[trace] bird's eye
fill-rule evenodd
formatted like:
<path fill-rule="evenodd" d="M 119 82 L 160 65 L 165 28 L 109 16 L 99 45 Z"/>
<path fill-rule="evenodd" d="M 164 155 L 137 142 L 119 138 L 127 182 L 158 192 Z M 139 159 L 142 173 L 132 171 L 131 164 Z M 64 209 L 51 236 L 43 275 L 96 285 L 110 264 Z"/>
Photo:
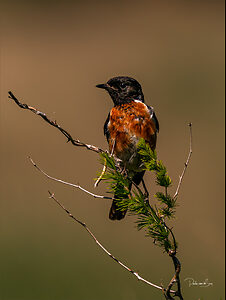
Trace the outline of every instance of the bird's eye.
<path fill-rule="evenodd" d="M 124 89 L 126 86 L 126 84 L 122 82 L 121 84 L 120 82 L 120 87 Z"/>

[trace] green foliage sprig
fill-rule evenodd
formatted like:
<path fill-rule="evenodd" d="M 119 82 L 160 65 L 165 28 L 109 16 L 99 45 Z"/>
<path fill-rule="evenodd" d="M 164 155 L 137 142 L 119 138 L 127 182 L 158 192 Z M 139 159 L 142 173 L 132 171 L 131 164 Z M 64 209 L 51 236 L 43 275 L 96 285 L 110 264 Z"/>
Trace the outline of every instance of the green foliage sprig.
<path fill-rule="evenodd" d="M 138 216 L 136 221 L 138 230 L 145 229 L 147 235 L 153 238 L 155 244 L 163 248 L 168 253 L 176 253 L 177 245 L 171 229 L 166 224 L 166 220 L 175 217 L 176 200 L 168 192 L 168 188 L 171 186 L 172 182 L 162 161 L 158 160 L 156 152 L 151 150 L 150 146 L 146 143 L 144 139 L 141 138 L 137 146 L 143 170 L 150 171 L 155 173 L 156 181 L 157 185 L 164 188 L 164 192 L 160 191 L 155 194 L 155 198 L 157 199 L 157 204 L 150 204 L 149 200 L 145 192 L 144 192 L 136 185 L 132 181 L 125 170 L 118 166 L 113 156 L 112 156 L 107 153 L 101 153 L 101 162 L 106 166 L 106 170 L 101 179 L 107 181 L 109 185 L 109 192 L 117 196 L 118 209 L 123 211 L 128 209 L 129 213 Z"/>

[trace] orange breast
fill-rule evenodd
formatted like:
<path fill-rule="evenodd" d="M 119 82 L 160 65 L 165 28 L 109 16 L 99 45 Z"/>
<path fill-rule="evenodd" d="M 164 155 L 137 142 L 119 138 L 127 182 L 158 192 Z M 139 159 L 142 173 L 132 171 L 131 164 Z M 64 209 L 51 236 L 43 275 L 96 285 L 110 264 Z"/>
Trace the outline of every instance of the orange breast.
<path fill-rule="evenodd" d="M 144 138 L 153 150 L 155 149 L 156 141 L 156 128 L 155 123 L 152 119 L 149 110 L 145 104 L 141 102 L 133 102 L 125 104 L 112 108 L 108 125 L 108 129 L 110 134 L 109 147 L 111 152 L 113 148 L 113 153 L 120 157 L 121 152 L 128 148 L 137 143 L 140 138 Z"/>

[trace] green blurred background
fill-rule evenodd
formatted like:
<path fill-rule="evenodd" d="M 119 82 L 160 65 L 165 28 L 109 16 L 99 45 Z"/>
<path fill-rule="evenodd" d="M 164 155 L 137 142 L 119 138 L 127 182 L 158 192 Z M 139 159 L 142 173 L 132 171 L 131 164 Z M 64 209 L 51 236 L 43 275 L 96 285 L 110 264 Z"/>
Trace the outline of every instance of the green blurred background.
<path fill-rule="evenodd" d="M 193 155 L 181 189 L 177 217 L 172 223 L 179 245 L 178 255 L 182 264 L 181 280 L 185 300 L 208 300 L 223 299 L 224 295 L 224 83 L 224 1 L 35 1 L 10 1 L 1 1 L 1 135 L 0 250 L 0 300 L 50 300 L 54 299 L 105 300 L 163 299 L 161 292 L 140 282 L 105 255 L 83 229 L 72 221 L 47 197 L 49 189 L 80 219 L 86 222 L 97 237 L 113 254 L 153 283 L 166 285 L 172 277 L 173 267 L 169 258 L 145 236 L 143 231 L 137 232 L 132 216 L 120 222 L 108 221 L 109 201 L 92 198 L 82 192 L 48 180 L 35 170 L 27 159 L 28 154 L 50 175 L 80 184 L 90 190 L 100 194 L 106 194 L 106 187 L 103 183 L 94 191 L 93 179 L 101 168 L 96 154 L 67 144 L 61 134 L 30 112 L 22 110 L 6 98 L 9 89 L 21 100 L 45 112 L 80 140 L 106 148 L 107 144 L 103 135 L 103 124 L 112 104 L 107 94 L 95 88 L 96 84 L 104 82 L 113 76 L 126 75 L 134 77 L 142 84 L 147 103 L 154 106 L 160 123 L 160 131 L 157 150 L 159 156 L 165 163 L 174 182 L 173 193 L 188 153 L 189 141 L 188 122 L 192 122 L 194 135 Z M 207 279 L 214 285 L 207 288 L 189 287 L 186 280 L 189 276 L 200 283 Z M 155 191 L 152 175 L 145 176 L 152 195 Z"/>

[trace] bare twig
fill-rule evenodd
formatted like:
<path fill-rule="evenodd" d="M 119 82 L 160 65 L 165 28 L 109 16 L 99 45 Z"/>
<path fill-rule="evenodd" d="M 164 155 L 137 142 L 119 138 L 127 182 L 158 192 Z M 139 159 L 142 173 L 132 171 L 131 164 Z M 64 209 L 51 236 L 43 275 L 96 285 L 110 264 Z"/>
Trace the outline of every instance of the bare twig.
<path fill-rule="evenodd" d="M 52 176 L 51 176 L 41 169 L 34 161 L 31 157 L 28 157 L 28 158 L 34 167 L 45 176 L 49 179 L 53 180 L 66 185 L 73 187 L 77 189 L 79 189 L 84 192 L 90 195 L 95 198 L 110 200 L 115 200 L 115 198 L 114 197 L 110 197 L 101 195 L 95 194 L 89 191 L 81 186 L 77 184 L 72 183 L 56 178 Z M 138 185 L 136 185 L 132 180 L 131 182 L 137 189 L 137 190 L 141 192 L 141 191 Z M 105 173 L 105 170 L 104 171 Z"/>
<path fill-rule="evenodd" d="M 63 204 L 57 200 L 53 193 L 52 194 L 49 190 L 50 198 L 51 198 L 67 213 L 69 217 L 70 217 L 76 222 L 85 228 L 86 230 L 96 243 L 105 253 L 122 267 L 135 276 L 140 281 L 142 281 L 147 284 L 158 289 L 162 290 L 162 287 L 152 283 L 149 281 L 140 276 L 139 274 L 131 269 L 115 257 L 99 242 L 95 236 L 87 226 L 86 224 L 79 220 L 71 214 L 69 210 L 65 208 Z M 171 290 L 171 293 L 175 293 L 175 291 Z"/>
<path fill-rule="evenodd" d="M 104 157 L 104 164 L 103 169 L 100 175 L 96 181 L 94 185 L 95 189 L 96 188 L 102 179 L 107 169 L 106 157 L 105 159 Z"/>
<path fill-rule="evenodd" d="M 174 200 L 177 196 L 178 196 L 179 192 L 182 182 L 184 176 L 190 160 L 192 153 L 192 123 L 190 123 L 188 124 L 190 131 L 190 146 L 189 153 L 187 159 L 187 160 L 184 165 L 184 168 L 181 175 L 179 176 L 179 180 L 177 188 L 175 193 L 173 197 Z"/>
<path fill-rule="evenodd" d="M 55 178 L 49 175 L 45 172 L 35 163 L 31 157 L 28 157 L 33 166 L 40 172 L 48 178 L 55 181 L 71 186 L 77 189 L 79 189 L 95 198 L 105 199 L 110 200 L 114 200 L 114 198 L 101 195 L 98 195 L 91 192 L 80 186 L 80 185 L 67 182 L 60 179 Z"/>
<path fill-rule="evenodd" d="M 70 133 L 62 128 L 62 127 L 58 125 L 56 121 L 53 121 L 48 118 L 44 112 L 39 111 L 35 108 L 26 104 L 21 103 L 15 96 L 11 91 L 8 92 L 9 96 L 8 97 L 14 101 L 20 108 L 29 110 L 31 111 L 42 118 L 45 121 L 52 126 L 56 128 L 67 138 L 67 142 L 71 142 L 71 144 L 75 146 L 84 147 L 89 150 L 93 151 L 97 153 L 101 153 L 106 152 L 100 148 L 96 146 L 87 144 L 82 142 L 78 140 L 73 139 Z"/>

